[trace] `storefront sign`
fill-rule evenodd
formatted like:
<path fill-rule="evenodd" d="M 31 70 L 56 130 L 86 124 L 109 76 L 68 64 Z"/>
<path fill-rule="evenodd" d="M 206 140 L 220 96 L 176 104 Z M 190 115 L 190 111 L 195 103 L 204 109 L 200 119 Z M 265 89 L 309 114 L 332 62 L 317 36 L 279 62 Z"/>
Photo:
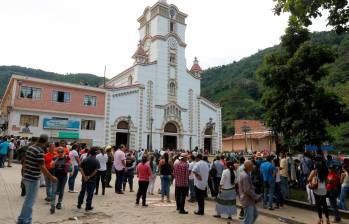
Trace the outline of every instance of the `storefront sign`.
<path fill-rule="evenodd" d="M 58 138 L 67 139 L 79 139 L 79 133 L 77 132 L 58 132 Z"/>
<path fill-rule="evenodd" d="M 60 129 L 75 130 L 79 130 L 80 128 L 80 121 L 76 120 L 66 120 L 54 119 L 44 118 L 43 123 L 43 128 L 46 129 Z"/>

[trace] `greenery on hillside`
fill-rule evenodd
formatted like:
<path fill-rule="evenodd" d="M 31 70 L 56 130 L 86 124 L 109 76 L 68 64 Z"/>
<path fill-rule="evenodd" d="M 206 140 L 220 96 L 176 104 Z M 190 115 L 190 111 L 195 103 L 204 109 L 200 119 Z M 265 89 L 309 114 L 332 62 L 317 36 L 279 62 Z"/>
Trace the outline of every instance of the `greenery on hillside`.
<path fill-rule="evenodd" d="M 56 73 L 40 70 L 28 68 L 17 66 L 0 66 L 0 76 L 1 80 L 0 85 L 0 98 L 2 98 L 7 85 L 12 75 L 14 74 L 26 76 L 39 78 L 43 79 L 59 81 L 70 83 L 80 84 L 92 86 L 97 86 L 103 83 L 103 78 L 95 75 L 82 73 L 74 74 L 68 74 L 64 75 Z"/>
<path fill-rule="evenodd" d="M 263 119 L 264 110 L 260 103 L 260 99 L 263 91 L 263 87 L 261 81 L 257 78 L 256 73 L 257 68 L 262 64 L 265 55 L 277 50 L 279 46 L 274 47 L 263 50 L 251 56 L 227 65 L 211 68 L 205 71 L 202 75 L 202 95 L 216 102 L 219 102 L 223 107 L 223 131 L 224 135 L 231 135 L 233 132 L 232 121 L 235 119 Z M 338 35 L 333 32 L 321 32 L 312 34 L 311 40 L 317 43 L 323 44 L 331 47 L 337 52 L 338 56 L 335 62 L 326 66 L 330 73 L 321 83 L 329 90 L 343 98 L 344 102 L 349 106 L 349 33 Z M 349 124 L 347 123 L 337 127 L 328 127 L 337 144 L 343 146 L 349 142 Z"/>
<path fill-rule="evenodd" d="M 243 59 L 237 62 L 208 69 L 202 74 L 201 91 L 203 96 L 215 102 L 220 103 L 223 107 L 223 131 L 224 135 L 231 135 L 233 131 L 232 121 L 236 119 L 263 119 L 264 111 L 260 101 L 263 91 L 262 82 L 256 76 L 256 70 L 262 64 L 264 56 L 277 50 L 280 46 L 275 46 L 260 51 L 252 56 Z M 338 56 L 335 62 L 325 66 L 331 74 L 320 82 L 326 89 L 335 93 L 339 96 L 343 98 L 344 102 L 349 106 L 349 34 L 336 35 L 334 32 L 321 32 L 312 34 L 312 41 L 332 47 L 337 52 Z M 1 98 L 12 74 L 27 75 L 27 76 L 59 81 L 79 84 L 84 83 L 92 86 L 96 86 L 103 83 L 103 77 L 99 77 L 91 74 L 69 74 L 65 75 L 49 72 L 16 66 L 0 66 L 0 98 Z M 336 145 L 340 147 L 349 146 L 349 122 L 336 127 L 328 127 L 332 136 L 334 137 Z"/>

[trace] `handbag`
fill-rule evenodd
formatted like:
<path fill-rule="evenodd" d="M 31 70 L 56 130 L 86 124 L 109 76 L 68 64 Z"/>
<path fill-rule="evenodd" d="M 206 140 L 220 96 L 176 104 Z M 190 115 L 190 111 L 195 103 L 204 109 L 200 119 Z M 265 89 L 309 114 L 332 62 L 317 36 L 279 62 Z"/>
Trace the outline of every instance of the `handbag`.
<path fill-rule="evenodd" d="M 318 181 L 317 174 L 316 177 L 315 175 L 309 183 L 309 188 L 313 190 L 316 190 L 317 189 L 319 184 Z"/>

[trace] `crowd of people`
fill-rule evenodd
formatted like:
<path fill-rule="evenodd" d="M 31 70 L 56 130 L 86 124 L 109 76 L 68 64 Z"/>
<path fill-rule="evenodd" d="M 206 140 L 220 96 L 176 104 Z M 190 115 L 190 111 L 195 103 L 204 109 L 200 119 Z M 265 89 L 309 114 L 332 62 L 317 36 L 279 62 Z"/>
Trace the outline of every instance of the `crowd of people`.
<path fill-rule="evenodd" d="M 93 196 L 99 194 L 101 184 L 101 194 L 105 195 L 106 188 L 112 188 L 112 183 L 116 194 L 124 194 L 128 186 L 130 192 L 134 191 L 134 176 L 137 175 L 138 187 L 135 204 L 147 207 L 147 195 L 160 194 L 162 203 L 171 202 L 170 189 L 174 185 L 176 207 L 179 214 L 188 214 L 185 205 L 187 196 L 190 203 L 197 203 L 197 209 L 193 214 L 198 215 L 205 215 L 205 200 L 210 196 L 215 199 L 215 218 L 225 216 L 229 219 L 237 215 L 236 201 L 238 199 L 242 207 L 238 216 L 246 224 L 254 223 L 258 216 L 256 204 L 261 201 L 264 209 L 274 210 L 282 208 L 285 202 L 291 195 L 290 186 L 310 191 L 308 198 L 314 201 L 318 212 L 319 224 L 324 223 L 323 215 L 330 224 L 327 199 L 334 212 L 335 217 L 333 222 L 339 222 L 341 218 L 337 208 L 346 210 L 345 200 L 349 193 L 349 160 L 339 161 L 334 159 L 330 156 L 314 155 L 307 152 L 297 159 L 293 159 L 291 155 L 281 152 L 280 156 L 272 155 L 263 155 L 259 152 L 250 155 L 236 154 L 225 154 L 216 155 L 210 162 L 206 152 L 202 153 L 198 150 L 188 151 L 155 150 L 151 152 L 142 149 L 135 151 L 127 149 L 124 144 L 120 146 L 94 147 L 89 148 L 84 144 L 79 144 L 75 142 L 68 144 L 63 140 L 56 143 L 49 143 L 46 134 L 37 139 L 17 138 L 13 136 L 4 136 L 0 138 L 0 167 L 5 167 L 5 161 L 9 168 L 14 157 L 22 163 L 22 170 L 21 195 L 25 197 L 22 209 L 17 221 L 18 224 L 32 222 L 32 210 L 39 186 L 46 187 L 46 195 L 45 199 L 50 205 L 51 215 L 63 207 L 64 189 L 68 182 L 68 193 L 78 193 L 76 208 L 81 209 L 84 202 L 86 211 L 93 210 Z M 77 191 L 75 181 L 79 171 L 82 177 L 80 192 Z M 159 190 L 155 188 L 158 175 L 161 183 Z M 115 183 L 111 182 L 113 172 L 116 176 Z"/>

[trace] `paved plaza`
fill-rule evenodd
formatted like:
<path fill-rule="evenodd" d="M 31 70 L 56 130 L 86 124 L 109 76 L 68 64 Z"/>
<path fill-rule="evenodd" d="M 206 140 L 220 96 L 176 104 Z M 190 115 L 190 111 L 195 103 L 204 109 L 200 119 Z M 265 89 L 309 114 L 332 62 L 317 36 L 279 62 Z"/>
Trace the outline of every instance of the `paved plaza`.
<path fill-rule="evenodd" d="M 167 203 L 161 203 L 159 195 L 148 196 L 149 208 L 135 207 L 135 192 L 131 193 L 126 191 L 124 195 L 115 194 L 113 188 L 107 188 L 105 196 L 94 196 L 93 203 L 95 208 L 93 212 L 85 212 L 84 209 L 78 210 L 76 207 L 77 198 L 78 194 L 70 193 L 66 190 L 63 202 L 63 208 L 52 215 L 49 212 L 49 205 L 44 201 L 45 193 L 45 188 L 41 188 L 34 207 L 33 218 L 33 223 L 38 224 L 42 224 L 46 223 L 51 224 L 113 224 L 117 223 L 130 224 L 142 223 L 153 224 L 161 223 L 176 224 L 196 223 L 209 224 L 215 223 L 220 224 L 227 223 L 229 219 L 217 219 L 213 217 L 214 213 L 214 201 L 206 201 L 206 216 L 196 216 L 193 213 L 197 205 L 196 203 L 186 203 L 186 207 L 189 212 L 189 215 L 179 215 L 175 210 L 175 202 Z M 11 168 L 0 169 L 0 224 L 9 224 L 14 223 L 17 216 L 20 211 L 23 199 L 20 195 L 20 165 L 15 165 Z M 282 210 L 271 211 L 260 209 L 261 214 L 258 219 L 257 223 L 266 223 L 270 224 L 285 223 L 285 218 L 290 223 L 314 223 L 317 219 L 317 213 L 292 207 L 285 206 Z M 77 189 L 79 190 L 81 182 L 79 176 L 77 179 Z M 235 216 L 232 223 L 240 223 Z M 156 190 L 159 188 L 160 180 L 158 177 Z M 172 193 L 171 198 L 174 199 L 173 187 L 171 187 Z M 342 223 L 349 223 L 347 219 Z M 135 190 L 139 189 L 136 183 Z"/>

